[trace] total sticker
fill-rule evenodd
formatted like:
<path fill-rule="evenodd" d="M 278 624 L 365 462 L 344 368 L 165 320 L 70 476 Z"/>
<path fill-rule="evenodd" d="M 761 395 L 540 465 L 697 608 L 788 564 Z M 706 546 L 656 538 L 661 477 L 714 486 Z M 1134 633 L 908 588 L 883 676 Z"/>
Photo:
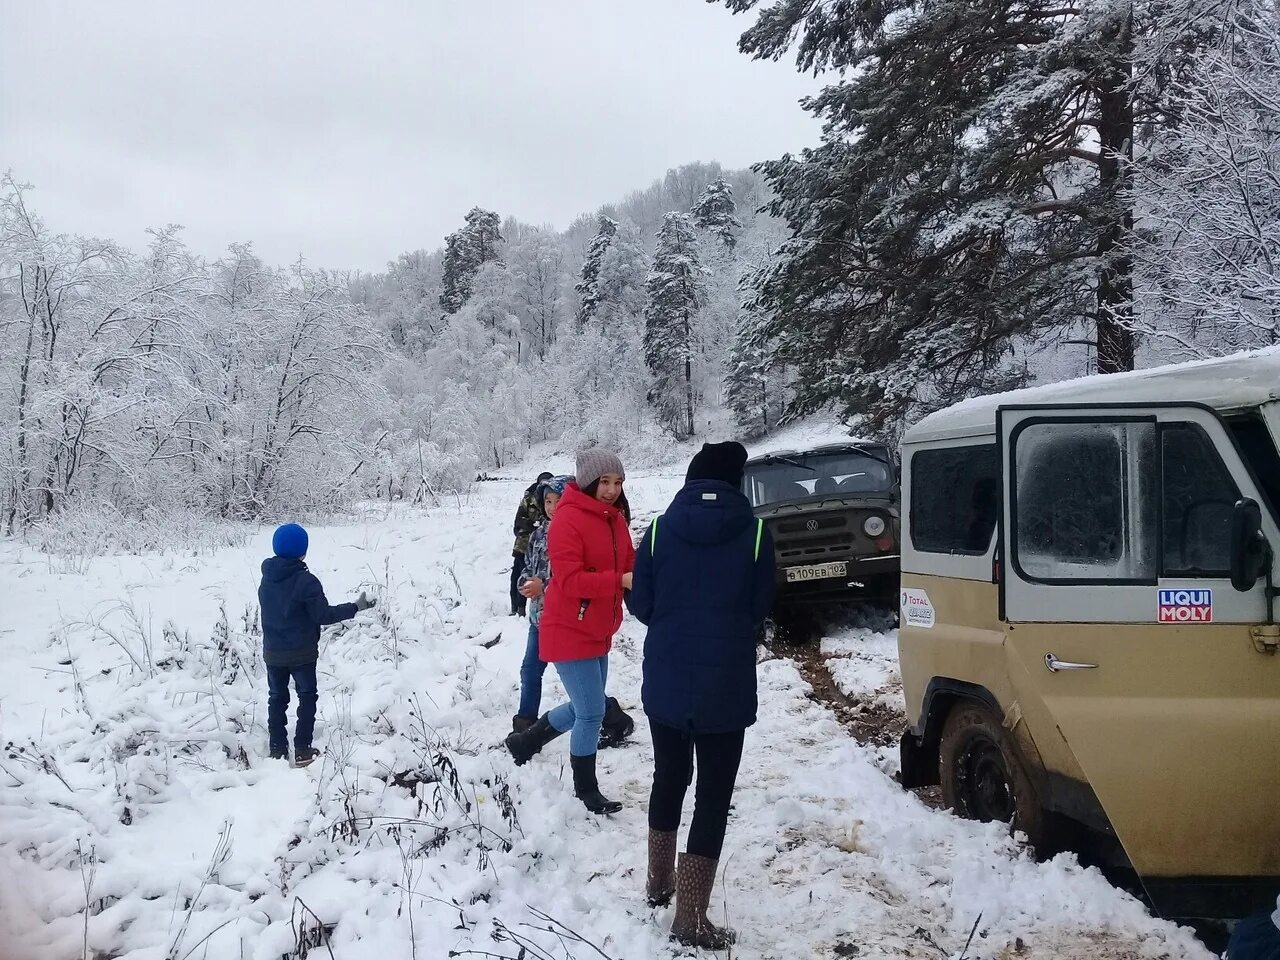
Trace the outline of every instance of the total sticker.
<path fill-rule="evenodd" d="M 1158 593 L 1158 623 L 1209 623 L 1213 621 L 1213 591 L 1209 589 L 1160 589 Z"/>
<path fill-rule="evenodd" d="M 924 590 L 907 588 L 900 591 L 900 602 L 901 622 L 905 626 L 927 629 L 932 629 L 935 624 L 935 611 L 927 595 Z"/>

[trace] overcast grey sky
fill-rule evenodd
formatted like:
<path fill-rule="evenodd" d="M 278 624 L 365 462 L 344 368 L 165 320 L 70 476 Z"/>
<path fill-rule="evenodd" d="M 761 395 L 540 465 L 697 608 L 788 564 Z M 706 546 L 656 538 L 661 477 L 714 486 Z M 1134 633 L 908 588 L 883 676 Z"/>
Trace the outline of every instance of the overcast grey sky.
<path fill-rule="evenodd" d="M 644 186 L 675 164 L 712 158 L 734 168 L 815 143 L 820 128 L 796 103 L 818 86 L 788 63 L 759 63 L 737 53 L 736 37 L 751 21 L 700 0 L 421 0 L 417 2 L 230 2 L 0 0 L 0 165 L 36 187 L 32 205 L 54 229 L 107 236 L 140 246 L 146 227 L 180 222 L 193 249 L 216 256 L 230 241 L 251 240 L 268 260 L 284 263 L 301 253 L 318 265 L 378 269 L 403 250 L 437 246 L 477 202 L 529 222 L 564 226 L 574 216 Z"/>

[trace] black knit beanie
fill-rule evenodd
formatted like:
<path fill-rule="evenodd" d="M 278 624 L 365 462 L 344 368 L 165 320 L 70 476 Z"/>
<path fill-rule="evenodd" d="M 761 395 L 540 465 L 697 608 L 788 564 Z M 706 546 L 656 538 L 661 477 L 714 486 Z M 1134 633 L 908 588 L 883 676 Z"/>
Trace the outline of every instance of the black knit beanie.
<path fill-rule="evenodd" d="M 686 482 L 701 480 L 715 480 L 724 482 L 735 487 L 740 487 L 744 477 L 744 469 L 748 456 L 746 449 L 736 441 L 712 444 L 704 444 L 702 448 L 693 458 L 688 469 Z"/>

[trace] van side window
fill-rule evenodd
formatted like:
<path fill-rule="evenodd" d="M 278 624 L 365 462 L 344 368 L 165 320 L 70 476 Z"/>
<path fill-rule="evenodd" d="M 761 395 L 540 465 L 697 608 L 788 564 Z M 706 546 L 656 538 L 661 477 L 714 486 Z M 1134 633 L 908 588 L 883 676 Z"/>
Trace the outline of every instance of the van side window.
<path fill-rule="evenodd" d="M 1230 418 L 1227 422 L 1237 446 L 1250 470 L 1254 480 L 1258 484 L 1273 515 L 1280 515 L 1280 455 L 1263 418 L 1255 412 Z"/>
<path fill-rule="evenodd" d="M 1191 423 L 1175 423 L 1162 427 L 1162 465 L 1163 483 L 1162 510 L 1164 575 L 1174 577 L 1228 577 L 1230 573 L 1230 523 L 1234 505 L 1240 494 L 1212 442 L 1199 426 Z"/>
<path fill-rule="evenodd" d="M 1156 486 L 1158 482 L 1156 428 L 1154 421 L 1121 421 L 1087 422 L 1054 420 L 1028 422 L 1014 433 L 1014 562 L 1025 579 L 1044 582 L 1157 582 Z"/>
<path fill-rule="evenodd" d="M 911 460 L 911 538 L 916 551 L 981 556 L 987 552 L 991 544 L 1000 505 L 997 448 L 995 443 L 918 451 Z"/>

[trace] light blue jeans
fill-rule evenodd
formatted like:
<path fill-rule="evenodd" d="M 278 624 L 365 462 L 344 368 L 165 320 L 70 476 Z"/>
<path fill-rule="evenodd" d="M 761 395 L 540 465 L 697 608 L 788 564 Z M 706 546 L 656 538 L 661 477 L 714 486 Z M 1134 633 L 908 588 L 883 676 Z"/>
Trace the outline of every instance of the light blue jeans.
<path fill-rule="evenodd" d="M 559 662 L 554 664 L 569 697 L 569 701 L 554 708 L 548 713 L 550 725 L 562 733 L 572 730 L 569 750 L 572 756 L 590 756 L 597 752 L 602 721 L 606 710 L 606 697 L 605 692 L 608 670 L 608 657 L 605 655 L 597 658 Z"/>
<path fill-rule="evenodd" d="M 520 670 L 521 689 L 518 716 L 537 718 L 541 700 L 543 675 L 547 665 L 539 658 L 539 625 L 530 621 L 525 654 Z"/>

